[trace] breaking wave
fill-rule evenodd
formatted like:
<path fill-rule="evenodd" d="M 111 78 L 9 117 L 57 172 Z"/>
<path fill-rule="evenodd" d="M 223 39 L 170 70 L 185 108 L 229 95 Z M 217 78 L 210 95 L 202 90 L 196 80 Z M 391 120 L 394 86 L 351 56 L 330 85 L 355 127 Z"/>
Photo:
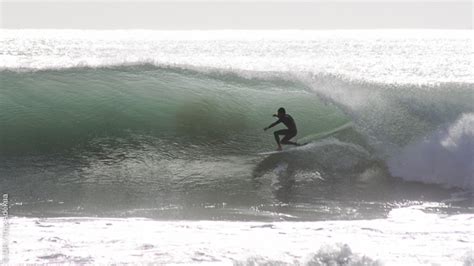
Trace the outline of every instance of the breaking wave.
<path fill-rule="evenodd" d="M 473 95 L 472 84 L 460 83 L 440 83 L 432 85 L 397 85 L 355 80 L 333 75 L 306 73 L 250 72 L 204 69 L 198 71 L 173 67 L 159 67 L 146 65 L 141 65 L 20 72 L 2 71 L 0 75 L 2 109 L 0 113 L 0 152 L 3 156 L 87 148 L 96 139 L 118 139 L 133 135 L 156 137 L 174 143 L 173 147 L 164 145 L 163 149 L 181 149 L 191 144 L 202 146 L 195 154 L 231 153 L 245 156 L 268 148 L 273 139 L 260 129 L 272 122 L 270 114 L 283 105 L 297 119 L 300 139 L 318 142 L 318 136 L 334 135 L 338 140 L 334 145 L 363 151 L 358 156 L 385 161 L 392 175 L 405 179 L 472 189 L 473 155 Z M 121 145 L 121 141 L 111 141 L 116 145 Z"/>

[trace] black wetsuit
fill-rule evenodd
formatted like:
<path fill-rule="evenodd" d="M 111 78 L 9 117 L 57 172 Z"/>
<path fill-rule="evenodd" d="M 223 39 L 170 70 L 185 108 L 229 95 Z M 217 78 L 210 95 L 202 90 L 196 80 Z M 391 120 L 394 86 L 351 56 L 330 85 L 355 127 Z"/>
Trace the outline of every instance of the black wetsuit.
<path fill-rule="evenodd" d="M 284 136 L 281 140 L 282 145 L 283 144 L 287 144 L 298 145 L 297 143 L 289 141 L 289 140 L 297 135 L 297 130 L 296 125 L 294 120 L 289 114 L 285 114 L 284 116 L 280 118 L 275 122 L 271 124 L 268 128 L 270 128 L 280 123 L 282 123 L 288 128 L 286 129 L 279 130 L 274 132 L 275 139 L 278 144 L 280 144 L 280 140 L 279 135 L 284 135 Z"/>

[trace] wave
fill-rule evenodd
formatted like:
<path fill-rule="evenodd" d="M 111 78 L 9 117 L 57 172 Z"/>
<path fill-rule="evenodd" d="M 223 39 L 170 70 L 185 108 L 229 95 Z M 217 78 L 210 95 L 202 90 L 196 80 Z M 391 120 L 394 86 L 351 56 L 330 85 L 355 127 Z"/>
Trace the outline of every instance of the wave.
<path fill-rule="evenodd" d="M 388 165 L 393 175 L 402 176 L 407 180 L 443 184 L 448 184 L 454 186 L 470 188 L 474 188 L 474 113 L 462 114 L 455 122 L 437 130 L 430 135 L 425 137 L 420 141 L 412 143 L 404 147 L 401 152 L 388 160 Z"/>
<path fill-rule="evenodd" d="M 392 175 L 406 179 L 472 189 L 472 118 L 474 112 L 472 84 L 451 82 L 428 85 L 387 84 L 350 79 L 335 75 L 300 72 L 261 72 L 190 67 L 159 67 L 146 64 L 95 68 L 77 68 L 29 72 L 0 71 L 1 94 L 0 129 L 2 133 L 0 140 L 0 154 L 4 156 L 88 148 L 99 138 L 121 146 L 120 139 L 141 136 L 149 136 L 166 140 L 161 150 L 165 153 L 191 145 L 200 145 L 199 153 L 212 155 L 218 152 L 243 155 L 254 154 L 269 147 L 274 141 L 260 129 L 272 122 L 271 114 L 282 105 L 296 118 L 299 129 L 299 139 L 337 131 L 333 145 L 364 151 L 363 157 L 385 161 Z M 426 154 L 445 158 L 434 163 Z M 434 167 L 445 170 L 420 171 Z M 340 133 L 338 128 L 351 124 Z"/>
<path fill-rule="evenodd" d="M 370 144 L 370 147 L 376 150 L 378 156 L 386 160 L 390 173 L 406 180 L 440 184 L 449 187 L 460 187 L 474 190 L 473 175 L 474 126 L 472 122 L 474 109 L 471 103 L 474 98 L 474 92 L 471 84 L 453 83 L 438 84 L 433 86 L 399 85 L 389 85 L 356 81 L 349 83 L 336 79 L 329 81 L 316 78 L 311 80 L 311 86 L 320 97 L 333 103 L 343 110 L 345 114 L 349 115 L 356 126 L 358 131 L 362 133 Z"/>

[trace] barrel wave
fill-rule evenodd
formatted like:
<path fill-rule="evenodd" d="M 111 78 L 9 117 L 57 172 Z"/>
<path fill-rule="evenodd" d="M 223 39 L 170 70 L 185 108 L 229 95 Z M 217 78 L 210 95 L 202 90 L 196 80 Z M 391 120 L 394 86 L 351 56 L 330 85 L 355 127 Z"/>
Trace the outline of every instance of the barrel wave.
<path fill-rule="evenodd" d="M 449 83 L 425 87 L 413 85 L 388 85 L 347 80 L 331 75 L 300 75 L 289 78 L 285 73 L 246 73 L 245 78 L 239 72 L 211 71 L 202 72 L 180 68 L 166 68 L 149 65 L 137 65 L 98 68 L 76 68 L 61 70 L 46 70 L 23 73 L 5 71 L 1 73 L 2 95 L 2 110 L 0 118 L 2 133 L 0 152 L 5 156 L 97 149 L 98 144 L 108 143 L 112 149 L 134 143 L 160 141 L 158 153 L 171 153 L 196 145 L 190 152 L 194 156 L 232 154 L 245 157 L 263 150 L 273 149 L 273 137 L 261 131 L 263 127 L 273 121 L 271 115 L 279 106 L 285 106 L 296 118 L 302 140 L 324 143 L 353 157 L 364 156 L 364 160 L 387 160 L 393 172 L 408 179 L 459 187 L 471 188 L 473 127 L 472 88 L 468 85 Z M 348 124 L 352 125 L 330 137 L 333 141 L 320 141 L 317 137 Z M 322 159 L 326 168 L 333 168 L 337 163 L 333 161 L 334 154 L 323 152 Z M 421 162 L 414 173 L 406 169 L 414 168 L 399 157 L 407 158 L 415 156 Z M 454 163 L 448 158 L 456 158 L 456 167 L 451 166 L 452 172 L 441 171 Z M 441 128 L 447 128 L 442 137 L 432 137 Z M 321 145 L 315 145 L 313 151 L 319 154 Z M 451 141 L 450 148 L 443 148 L 447 141 Z M 419 172 L 424 167 L 431 170 Z M 314 164 L 312 159 L 306 163 Z"/>
<path fill-rule="evenodd" d="M 176 138 L 178 142 L 190 140 L 207 145 L 225 145 L 230 151 L 257 152 L 257 147 L 270 149 L 268 137 L 260 132 L 263 127 L 273 121 L 272 115 L 278 106 L 285 106 L 297 116 L 300 127 L 301 135 L 326 131 L 344 124 L 348 119 L 337 108 L 326 106 L 303 84 L 281 79 L 267 80 L 245 79 L 231 73 L 214 75 L 179 69 L 162 68 L 146 66 L 139 66 L 93 69 L 81 68 L 77 69 L 24 73 L 2 72 L 1 77 L 3 86 L 1 124 L 2 130 L 1 149 L 2 153 L 48 152 L 73 148 L 99 137 L 116 137 L 134 134 L 142 134 L 162 138 Z"/>

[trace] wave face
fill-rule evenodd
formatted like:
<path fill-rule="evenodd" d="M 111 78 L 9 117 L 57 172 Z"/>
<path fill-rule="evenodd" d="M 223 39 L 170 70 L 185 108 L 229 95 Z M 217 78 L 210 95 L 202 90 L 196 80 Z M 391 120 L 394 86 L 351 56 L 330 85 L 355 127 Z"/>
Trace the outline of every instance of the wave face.
<path fill-rule="evenodd" d="M 193 140 L 210 146 L 216 143 L 227 146 L 230 150 L 246 152 L 260 143 L 269 144 L 268 137 L 260 132 L 262 128 L 274 120 L 271 116 L 277 106 L 284 105 L 297 115 L 300 128 L 300 135 L 327 131 L 348 121 L 342 112 L 333 107 L 326 106 L 302 84 L 283 80 L 252 80 L 244 79 L 232 74 L 201 74 L 197 72 L 180 69 L 167 69 L 148 66 L 132 66 L 115 68 L 54 70 L 26 73 L 5 72 L 1 74 L 2 82 L 5 87 L 2 105 L 1 122 L 2 133 L 1 148 L 2 153 L 47 152 L 73 147 L 96 137 L 118 137 L 127 135 L 132 132 L 163 138 L 176 138 Z"/>
<path fill-rule="evenodd" d="M 265 32 L 261 33 L 237 32 L 183 32 L 146 32 L 18 31 L 2 30 L 6 37 L 1 40 L 0 70 L 0 155 L 3 162 L 2 175 L 12 177 L 1 184 L 23 193 L 35 184 L 25 185 L 30 179 L 49 180 L 48 173 L 63 176 L 56 183 L 71 186 L 77 182 L 83 186 L 98 185 L 87 189 L 99 201 L 103 201 L 96 186 L 114 187 L 114 191 L 150 189 L 142 192 L 144 199 L 155 193 L 166 196 L 169 191 L 194 191 L 193 201 L 203 197 L 212 202 L 224 191 L 236 202 L 260 202 L 258 198 L 235 199 L 229 191 L 251 191 L 255 180 L 270 180 L 275 190 L 264 197 L 264 201 L 288 202 L 291 182 L 316 182 L 300 191 L 303 202 L 333 190 L 328 179 L 339 180 L 338 190 L 353 193 L 354 182 L 377 190 L 389 186 L 394 178 L 473 190 L 473 76 L 469 71 L 471 50 L 467 48 L 472 37 L 465 32 L 450 32 L 440 39 L 440 32 L 329 32 Z M 261 129 L 274 121 L 270 114 L 283 105 L 297 120 L 299 139 L 313 142 L 302 150 L 260 158 L 257 153 L 274 149 L 273 135 Z M 210 186 L 215 190 L 213 196 L 204 196 L 195 191 L 207 191 Z"/>

